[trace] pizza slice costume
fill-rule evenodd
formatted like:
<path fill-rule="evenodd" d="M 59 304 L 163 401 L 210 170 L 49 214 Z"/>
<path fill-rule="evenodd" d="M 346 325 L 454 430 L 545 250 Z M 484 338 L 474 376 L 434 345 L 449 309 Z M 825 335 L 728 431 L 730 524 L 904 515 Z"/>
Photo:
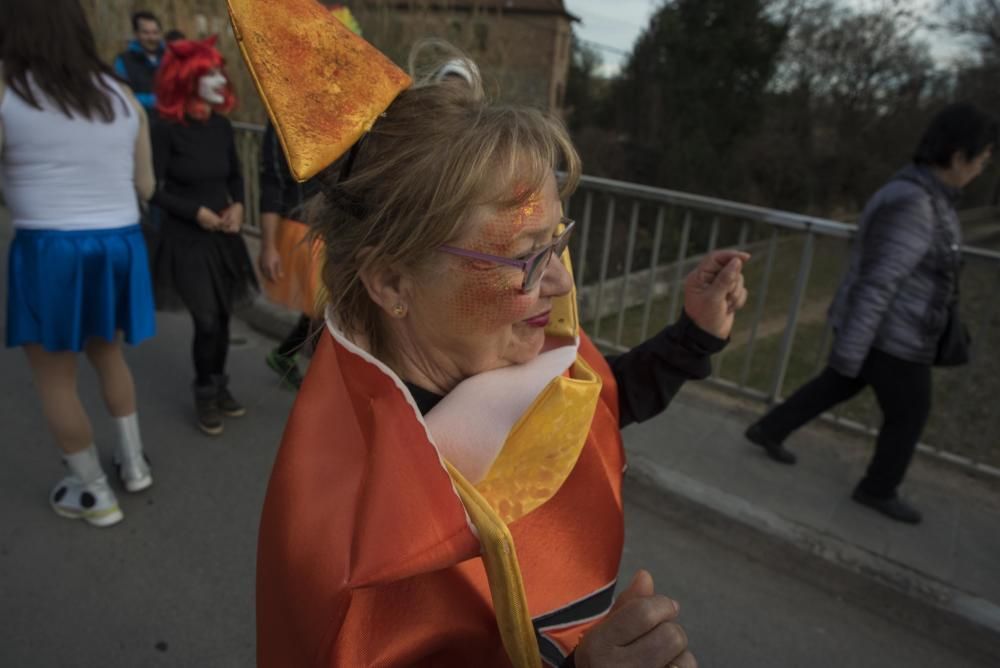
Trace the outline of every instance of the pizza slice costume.
<path fill-rule="evenodd" d="M 332 309 L 285 431 L 268 488 L 259 534 L 257 584 L 258 666 L 339 666 L 531 667 L 564 665 L 585 631 L 602 619 L 611 606 L 624 538 L 621 486 L 625 461 L 620 432 L 622 402 L 612 367 L 578 327 L 575 291 L 554 301 L 544 349 L 532 362 L 482 373 L 463 381 L 431 408 L 422 411 L 411 388 L 360 342 L 341 333 Z M 362 136 L 410 80 L 375 49 L 338 23 L 314 0 L 228 0 L 235 32 L 297 179 L 305 180 L 331 164 Z M 692 372 L 670 372 L 683 379 L 707 375 L 708 341 L 683 350 Z M 653 346 L 632 361 L 652 377 L 659 373 L 649 356 L 663 357 Z M 668 336 L 692 339 L 688 322 Z M 625 402 L 645 402 L 646 392 L 629 392 Z M 660 411 L 675 389 L 657 396 Z"/>

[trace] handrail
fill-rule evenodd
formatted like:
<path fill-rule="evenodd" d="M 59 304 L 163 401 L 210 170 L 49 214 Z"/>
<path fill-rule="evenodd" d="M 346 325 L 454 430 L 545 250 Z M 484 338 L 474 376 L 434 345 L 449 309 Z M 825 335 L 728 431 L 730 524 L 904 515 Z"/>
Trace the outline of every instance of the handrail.
<path fill-rule="evenodd" d="M 847 238 L 856 230 L 856 226 L 836 221 L 716 198 L 605 178 L 585 176 L 581 178 L 581 185 L 615 194 L 637 197 L 654 202 L 692 208 L 713 213 L 762 222 L 794 230 L 818 232 L 837 237 Z"/>

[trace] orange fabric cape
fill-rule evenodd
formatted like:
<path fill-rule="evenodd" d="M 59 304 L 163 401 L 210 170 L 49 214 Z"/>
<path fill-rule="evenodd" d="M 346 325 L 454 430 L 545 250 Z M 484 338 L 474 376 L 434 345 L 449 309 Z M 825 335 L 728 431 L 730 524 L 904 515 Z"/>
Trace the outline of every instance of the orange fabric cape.
<path fill-rule="evenodd" d="M 257 582 L 258 665 L 262 667 L 365 666 L 505 667 L 512 665 L 502 644 L 478 541 L 468 515 L 410 397 L 381 368 L 345 347 L 325 330 L 292 412 L 269 483 L 259 534 Z M 580 356 L 602 377 L 603 385 L 589 435 L 571 474 L 550 500 L 509 525 L 520 567 L 529 610 L 544 663 L 555 665 L 576 646 L 583 632 L 602 618 L 611 604 L 624 537 L 621 489 L 624 456 L 618 423 L 617 387 L 603 357 L 581 331 Z"/>

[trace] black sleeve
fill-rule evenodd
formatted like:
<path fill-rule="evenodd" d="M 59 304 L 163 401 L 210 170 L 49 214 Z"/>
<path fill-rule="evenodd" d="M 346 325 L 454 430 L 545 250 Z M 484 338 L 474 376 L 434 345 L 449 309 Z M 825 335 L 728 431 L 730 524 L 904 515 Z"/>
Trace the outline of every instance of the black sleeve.
<path fill-rule="evenodd" d="M 564 661 L 560 664 L 560 668 L 576 668 L 575 659 L 575 650 L 570 653 Z"/>
<path fill-rule="evenodd" d="M 635 422 L 642 422 L 658 414 L 668 406 L 685 381 L 704 379 L 711 374 L 710 355 L 721 351 L 727 343 L 699 328 L 684 311 L 676 323 L 667 327 L 653 337 L 625 353 L 606 357 L 618 385 L 621 428 Z"/>
<path fill-rule="evenodd" d="M 229 168 L 229 172 L 227 180 L 227 189 L 232 203 L 243 203 L 245 198 L 244 183 L 240 162 L 236 147 L 235 136 L 230 122 L 226 119 L 226 128 L 230 136 L 228 156 Z"/>
<path fill-rule="evenodd" d="M 173 217 L 196 224 L 196 218 L 200 203 L 169 193 L 166 188 L 167 172 L 171 154 L 170 125 L 164 122 L 153 122 L 151 130 L 151 140 L 156 187 L 151 201 L 169 213 Z"/>
<path fill-rule="evenodd" d="M 261 151 L 259 184 L 260 188 L 260 213 L 283 213 L 282 193 L 284 184 L 281 166 L 279 161 L 284 161 L 285 159 L 272 124 L 268 123 L 263 139 Z"/>

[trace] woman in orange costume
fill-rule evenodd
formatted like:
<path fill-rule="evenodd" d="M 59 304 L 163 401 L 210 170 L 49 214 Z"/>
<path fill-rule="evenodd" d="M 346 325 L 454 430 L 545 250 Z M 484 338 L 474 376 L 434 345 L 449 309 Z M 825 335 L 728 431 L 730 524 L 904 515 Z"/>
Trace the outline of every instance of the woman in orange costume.
<path fill-rule="evenodd" d="M 306 92 L 286 90 L 262 73 L 274 70 L 281 45 L 319 35 L 324 13 L 296 0 L 290 9 L 245 13 L 250 0 L 230 0 L 237 34 L 300 179 L 324 167 L 312 135 L 295 123 L 304 99 L 329 100 L 329 108 L 369 109 L 347 146 L 364 133 L 334 173 L 322 173 L 323 195 L 310 211 L 325 244 L 324 282 L 331 296 L 325 328 L 287 427 L 270 482 L 262 518 L 258 558 L 258 664 L 262 666 L 664 666 L 695 667 L 671 600 L 656 594 L 644 571 L 613 601 L 623 541 L 621 426 L 650 417 L 663 409 L 686 379 L 707 376 L 710 353 L 721 348 L 746 297 L 741 275 L 743 253 L 714 252 L 688 279 L 682 320 L 625 355 L 605 359 L 579 329 L 566 248 L 574 227 L 560 206 L 579 178 L 579 160 L 561 124 L 536 111 L 488 104 L 472 63 L 445 63 L 454 77 L 441 77 L 435 67 L 413 84 L 365 43 L 334 44 L 335 55 L 310 45 L 324 63 L 338 62 L 342 78 L 324 90 L 322 63 L 298 80 L 318 86 Z M 560 192 L 553 171 L 559 165 L 568 173 Z M 356 71 L 342 59 L 345 49 L 355 53 Z"/>

